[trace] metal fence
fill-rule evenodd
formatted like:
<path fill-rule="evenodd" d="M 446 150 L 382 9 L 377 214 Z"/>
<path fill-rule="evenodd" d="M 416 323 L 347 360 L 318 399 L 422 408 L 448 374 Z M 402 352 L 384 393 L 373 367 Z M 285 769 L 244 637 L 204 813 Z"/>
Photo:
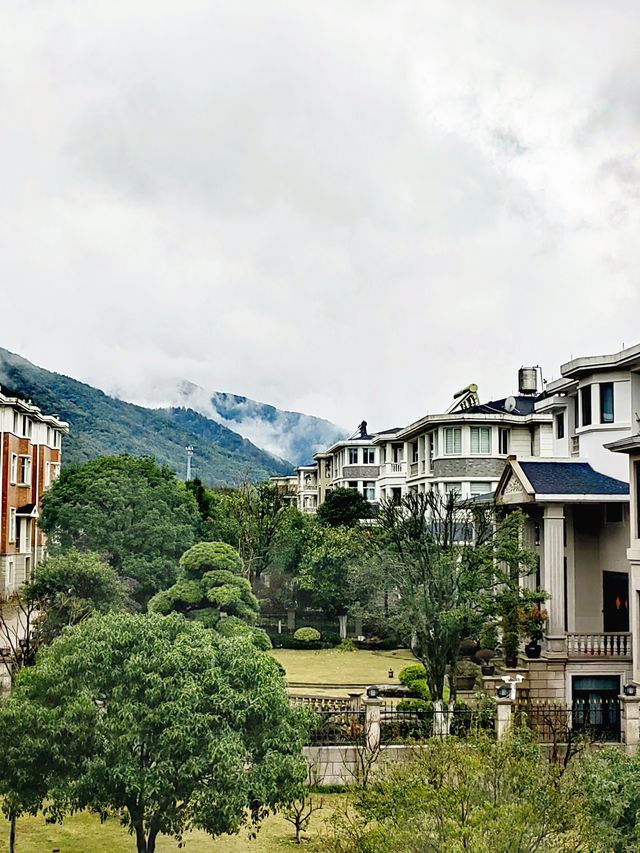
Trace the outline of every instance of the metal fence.
<path fill-rule="evenodd" d="M 605 698 L 590 699 L 576 699 L 570 707 L 562 704 L 529 702 L 517 704 L 513 720 L 516 726 L 526 726 L 534 732 L 541 743 L 560 743 L 569 742 L 579 736 L 583 737 L 591 742 L 619 742 L 621 733 L 620 702 L 617 697 Z"/>
<path fill-rule="evenodd" d="M 322 708 L 315 708 L 316 721 L 309 731 L 308 744 L 312 746 L 360 745 L 365 743 L 366 733 L 366 718 L 364 710 L 354 710 L 347 708 L 338 709 Z"/>
<path fill-rule="evenodd" d="M 449 735 L 459 737 L 465 737 L 480 730 L 494 734 L 496 730 L 495 719 L 495 710 L 493 706 L 483 707 L 457 706 L 451 711 L 447 708 L 439 709 L 431 707 L 414 708 L 388 703 L 383 706 L 380 723 L 381 727 L 381 743 L 388 744 L 420 743 L 431 737 Z"/>

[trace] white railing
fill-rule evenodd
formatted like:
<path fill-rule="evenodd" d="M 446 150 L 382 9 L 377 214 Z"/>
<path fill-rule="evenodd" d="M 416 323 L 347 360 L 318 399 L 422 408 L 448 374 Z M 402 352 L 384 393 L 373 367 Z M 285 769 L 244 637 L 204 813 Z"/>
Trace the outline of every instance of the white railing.
<path fill-rule="evenodd" d="M 631 633 L 625 632 L 610 632 L 606 633 L 591 633 L 585 634 L 567 633 L 567 652 L 569 657 L 606 657 L 631 658 Z"/>
<path fill-rule="evenodd" d="M 572 436 L 570 439 L 570 455 L 576 457 L 580 455 L 580 436 Z"/>
<path fill-rule="evenodd" d="M 406 470 L 406 462 L 389 462 L 385 463 L 381 466 L 380 474 L 381 476 L 385 475 L 396 474 L 404 474 Z"/>

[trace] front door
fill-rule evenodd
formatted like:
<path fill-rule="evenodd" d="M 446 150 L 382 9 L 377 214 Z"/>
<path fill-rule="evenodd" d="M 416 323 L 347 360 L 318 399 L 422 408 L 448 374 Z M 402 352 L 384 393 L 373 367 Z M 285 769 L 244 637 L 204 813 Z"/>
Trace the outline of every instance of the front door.
<path fill-rule="evenodd" d="M 605 632 L 627 632 L 629 628 L 628 586 L 628 577 L 627 573 L 603 571 L 603 628 Z"/>

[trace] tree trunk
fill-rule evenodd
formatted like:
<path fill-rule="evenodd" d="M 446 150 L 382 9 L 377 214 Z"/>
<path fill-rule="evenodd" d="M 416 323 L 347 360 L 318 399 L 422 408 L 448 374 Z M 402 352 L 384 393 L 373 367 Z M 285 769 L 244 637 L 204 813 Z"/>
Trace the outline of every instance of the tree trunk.
<path fill-rule="evenodd" d="M 149 833 L 147 848 L 147 853 L 155 853 L 156 847 L 156 841 L 158 833 L 158 829 L 151 829 Z"/>
<path fill-rule="evenodd" d="M 144 828 L 142 821 L 134 823 L 135 829 L 137 848 L 137 853 L 148 853 L 148 848 Z"/>
<path fill-rule="evenodd" d="M 9 849 L 9 853 L 15 853 L 16 827 L 16 816 L 12 815 L 10 819 Z"/>

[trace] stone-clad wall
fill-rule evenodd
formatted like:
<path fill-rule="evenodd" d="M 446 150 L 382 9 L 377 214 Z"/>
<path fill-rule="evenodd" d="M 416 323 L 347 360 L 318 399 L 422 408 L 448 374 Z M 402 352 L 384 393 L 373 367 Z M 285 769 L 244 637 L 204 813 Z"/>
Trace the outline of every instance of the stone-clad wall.
<path fill-rule="evenodd" d="M 352 746 L 305 746 L 303 752 L 310 769 L 311 783 L 321 785 L 343 785 L 352 784 L 357 781 L 360 763 L 357 748 Z M 392 745 L 382 747 L 375 769 L 383 768 L 386 764 L 406 761 L 412 757 L 413 747 L 402 745 Z"/>
<path fill-rule="evenodd" d="M 467 458 L 435 459 L 433 465 L 433 477 L 438 478 L 447 477 L 465 479 L 472 477 L 491 479 L 499 479 L 504 470 L 505 464 L 504 459 L 490 458 Z"/>

